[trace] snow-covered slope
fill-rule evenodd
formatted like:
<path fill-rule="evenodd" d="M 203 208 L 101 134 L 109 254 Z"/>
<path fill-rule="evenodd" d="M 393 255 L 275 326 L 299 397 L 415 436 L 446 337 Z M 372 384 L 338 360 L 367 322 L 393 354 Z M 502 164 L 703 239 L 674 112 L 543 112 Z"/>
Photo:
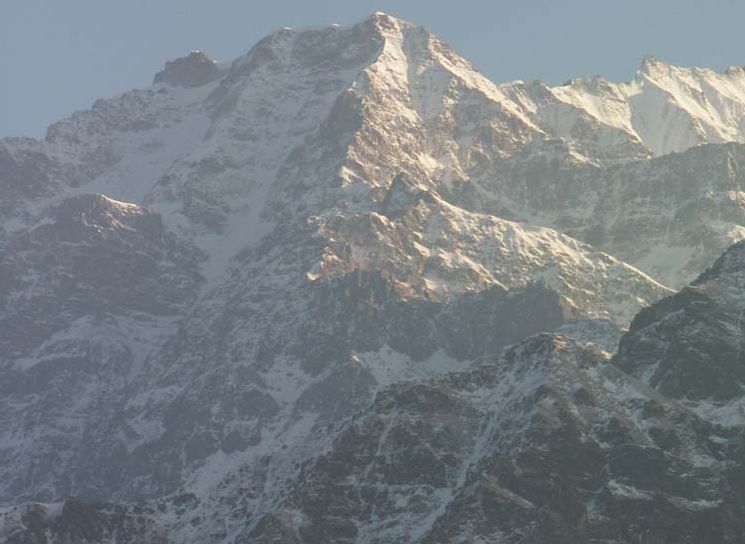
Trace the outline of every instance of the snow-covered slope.
<path fill-rule="evenodd" d="M 493 285 L 508 289 L 520 288 L 537 281 L 545 283 L 558 293 L 568 311 L 575 316 L 611 319 L 623 328 L 639 308 L 662 296 L 668 290 L 632 267 L 558 232 L 504 220 L 491 215 L 473 213 L 449 204 L 434 192 L 416 184 L 402 175 L 394 181 L 378 209 L 367 213 L 331 212 L 312 219 L 328 243 L 320 261 L 309 274 L 311 280 L 322 280 L 359 269 L 383 271 L 390 277 L 400 295 L 409 298 L 446 299 L 455 294 L 480 290 Z"/>
<path fill-rule="evenodd" d="M 525 101 L 542 127 L 553 135 L 571 140 L 583 141 L 589 132 L 598 147 L 596 151 L 599 159 L 614 159 L 621 148 L 639 153 L 641 147 L 655 156 L 681 151 L 706 143 L 745 142 L 745 68 L 733 67 L 722 73 L 703 68 L 679 68 L 648 55 L 643 61 L 633 80 L 627 83 L 610 82 L 599 77 L 574 79 L 562 86 L 549 87 L 540 82 L 514 83 L 506 86 L 516 98 Z"/>

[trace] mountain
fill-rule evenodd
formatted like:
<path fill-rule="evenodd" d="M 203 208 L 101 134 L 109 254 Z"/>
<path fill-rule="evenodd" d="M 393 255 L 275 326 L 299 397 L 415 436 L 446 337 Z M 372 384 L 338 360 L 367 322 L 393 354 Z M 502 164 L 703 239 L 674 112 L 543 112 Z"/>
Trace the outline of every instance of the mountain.
<path fill-rule="evenodd" d="M 475 181 L 483 197 L 464 204 L 470 208 L 556 229 L 625 261 L 668 287 L 681 288 L 691 282 L 730 245 L 743 239 L 745 222 L 743 211 L 745 178 L 742 168 L 745 148 L 740 144 L 705 145 L 654 159 L 607 166 L 573 164 L 564 159 L 565 143 L 542 144 L 501 164 L 498 172 Z"/>
<path fill-rule="evenodd" d="M 599 353 L 559 334 L 538 335 L 507 351 L 501 360 L 464 373 L 454 373 L 433 381 L 401 384 L 380 393 L 371 407 L 343 429 L 327 452 L 300 470 L 296 485 L 277 511 L 265 515 L 244 538 L 250 542 L 559 542 L 738 542 L 743 532 L 742 447 L 742 419 L 725 427 L 708 421 L 613 365 Z"/>
<path fill-rule="evenodd" d="M 439 541 L 513 539 L 537 526 L 533 538 L 587 538 L 588 520 L 599 521 L 593 538 L 672 538 L 672 530 L 691 535 L 710 522 L 736 532 L 737 494 L 717 496 L 711 471 L 696 472 L 703 458 L 715 457 L 708 436 L 718 445 L 738 432 L 707 416 L 734 408 L 686 402 L 646 380 L 652 367 L 680 337 L 655 339 L 653 353 L 639 337 L 639 323 L 687 292 L 704 292 L 705 279 L 669 299 L 743 234 L 741 73 L 676 68 L 648 58 L 633 83 L 613 84 L 594 78 L 553 89 L 539 82 L 493 84 L 428 30 L 377 12 L 354 26 L 278 30 L 228 65 L 197 51 L 166 64 L 151 86 L 104 100 L 49 127 L 45 140 L 0 139 L 0 505 L 0 534 L 10 542 L 248 542 Z M 633 466 L 612 464 L 627 455 L 682 458 L 654 490 L 642 486 Z M 686 449 L 649 450 L 658 427 L 674 427 Z M 541 499 L 542 464 L 562 474 L 553 494 Z M 662 500 L 660 510 L 637 509 L 621 496 Z M 502 481 L 523 456 L 531 467 L 523 479 Z M 503 517 L 473 509 L 485 501 L 507 513 Z M 698 534 L 706 541 L 735 542 L 727 534 Z M 690 472 L 691 489 L 670 492 Z M 586 466 L 562 455 L 575 448 Z M 682 379 L 675 358 L 669 380 Z M 651 409 L 642 425 L 639 405 Z M 619 468 L 608 477 L 603 462 Z M 653 515 L 666 522 L 651 529 Z M 571 498 L 561 493 L 582 484 Z"/>
<path fill-rule="evenodd" d="M 745 282 L 742 265 L 745 257 L 745 244 L 740 242 L 729 249 L 689 287 L 639 313 L 632 322 L 629 331 L 620 343 L 615 362 L 620 368 L 680 403 L 687 406 L 701 417 L 724 427 L 743 424 L 743 387 L 745 376 L 743 365 L 743 289 Z"/>
<path fill-rule="evenodd" d="M 279 510 L 265 515 L 246 538 L 252 542 L 617 542 L 739 542 L 742 537 L 745 502 L 742 453 L 745 441 L 743 334 L 745 243 L 735 244 L 689 287 L 644 309 L 635 318 L 613 357 L 558 333 L 536 335 L 507 350 L 500 359 L 430 380 L 397 384 L 381 391 L 368 409 L 347 424 L 325 454 L 302 468 L 295 487 Z"/>
<path fill-rule="evenodd" d="M 733 66 L 723 73 L 703 68 L 688 68 L 673 66 L 651 56 L 646 56 L 632 81 L 625 83 L 610 82 L 599 77 L 574 79 L 561 86 L 551 88 L 539 81 L 515 84 L 514 95 L 524 100 L 553 135 L 569 139 L 579 139 L 584 131 L 593 130 L 596 144 L 606 148 L 609 154 L 621 144 L 625 146 L 640 146 L 648 153 L 657 156 L 684 151 L 691 147 L 707 143 L 743 142 L 743 124 L 745 120 L 745 68 Z"/>
<path fill-rule="evenodd" d="M 397 382 L 379 390 L 372 401 L 352 417 L 332 425 L 316 425 L 311 431 L 324 446 L 285 474 L 287 488 L 282 498 L 258 513 L 253 504 L 257 469 L 263 473 L 271 459 L 223 484 L 222 516 L 231 515 L 234 533 L 223 530 L 225 519 L 210 520 L 203 499 L 193 494 L 180 494 L 147 506 L 95 506 L 68 499 L 63 505 L 33 505 L 4 511 L 7 542 L 30 542 L 35 535 L 52 535 L 53 541 L 169 542 L 164 526 L 176 517 L 182 525 L 171 541 L 202 541 L 206 538 L 255 543 L 429 542 L 615 542 L 738 543 L 742 537 L 745 508 L 743 452 L 745 445 L 745 414 L 742 410 L 742 358 L 736 348 L 745 333 L 740 316 L 745 290 L 741 278 L 745 244 L 735 245 L 691 286 L 640 311 L 612 359 L 604 351 L 559 332 L 535 335 L 506 350 L 500 357 L 436 377 Z M 205 537 L 205 525 L 215 532 Z"/>

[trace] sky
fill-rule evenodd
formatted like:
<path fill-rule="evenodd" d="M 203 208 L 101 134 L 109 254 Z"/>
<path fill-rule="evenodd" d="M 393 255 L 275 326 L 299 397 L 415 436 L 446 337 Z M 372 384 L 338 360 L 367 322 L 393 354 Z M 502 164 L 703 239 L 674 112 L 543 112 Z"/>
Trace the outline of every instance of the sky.
<path fill-rule="evenodd" d="M 651 54 L 663 60 L 685 66 L 704 66 L 720 70 L 745 64 L 745 39 L 741 28 L 745 17 L 745 2 L 739 0 L 585 0 L 440 1 L 294 0 L 0 0 L 0 136 L 43 136 L 48 125 L 103 98 L 149 84 L 165 62 L 197 48 L 220 60 L 230 60 L 247 52 L 258 39 L 280 27 L 331 24 L 352 24 L 378 9 L 429 28 L 495 82 L 539 78 L 555 85 L 572 78 L 599 74 L 613 80 L 631 80 L 644 55 Z"/>

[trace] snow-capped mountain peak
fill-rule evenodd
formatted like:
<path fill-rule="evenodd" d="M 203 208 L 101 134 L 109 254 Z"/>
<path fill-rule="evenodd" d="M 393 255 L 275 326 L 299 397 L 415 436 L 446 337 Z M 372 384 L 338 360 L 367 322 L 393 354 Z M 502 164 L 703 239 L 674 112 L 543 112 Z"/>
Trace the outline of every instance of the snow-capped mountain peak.
<path fill-rule="evenodd" d="M 418 26 L 377 11 L 356 25 L 279 29 L 227 65 L 196 51 L 167 63 L 151 86 L 99 101 L 50 127 L 45 140 L 0 139 L 0 501 L 43 500 L 53 504 L 0 512 L 0 536 L 21 534 L 67 534 L 61 520 L 87 519 L 106 536 L 125 526 L 135 541 L 234 542 L 431 542 L 456 533 L 467 539 L 504 540 L 500 527 L 463 528 L 490 504 L 518 513 L 517 535 L 541 515 L 543 488 L 527 491 L 508 475 L 523 474 L 530 487 L 542 480 L 503 464 L 543 451 L 534 467 L 554 466 L 550 436 L 584 453 L 627 483 L 585 477 L 583 463 L 565 465 L 579 476 L 552 487 L 553 509 L 578 482 L 590 482 L 569 513 L 557 510 L 567 541 L 577 541 L 596 504 L 608 513 L 646 485 L 618 462 L 634 447 L 644 461 L 667 458 L 652 447 L 658 423 L 665 428 L 690 416 L 646 383 L 648 366 L 623 358 L 629 377 L 607 360 L 634 314 L 700 273 L 727 244 L 745 237 L 745 153 L 744 138 L 743 72 L 680 68 L 649 58 L 627 84 L 585 77 L 555 88 L 540 81 L 494 84 L 435 35 Z M 729 297 L 724 330 L 713 314 L 704 316 L 705 326 L 724 331 L 738 320 L 740 255 L 731 252 L 711 274 L 730 277 L 692 289 L 697 295 Z M 649 337 L 665 350 L 678 327 L 659 327 L 648 336 L 639 317 L 625 341 L 630 355 L 649 353 Z M 706 424 L 688 437 L 684 422 L 680 474 L 709 459 Z M 396 483 L 376 521 L 345 509 L 375 502 L 381 481 Z M 145 501 L 146 507 L 92 508 L 64 499 L 72 494 L 95 501 Z M 686 489 L 691 509 L 709 507 L 715 494 Z M 665 301 L 652 314 L 697 331 L 700 322 L 667 315 Z M 618 528 L 601 520 L 599 538 L 614 539 Z M 398 524 L 376 540 L 377 530 L 392 519 Z"/>
<path fill-rule="evenodd" d="M 587 114 L 603 125 L 622 130 L 632 139 L 638 139 L 656 156 L 682 151 L 703 143 L 745 142 L 743 127 L 745 123 L 745 76 L 741 70 L 729 70 L 721 74 L 708 69 L 677 67 L 647 54 L 633 80 L 627 83 L 613 83 L 600 78 L 572 80 L 571 85 L 553 89 L 557 98 Z"/>

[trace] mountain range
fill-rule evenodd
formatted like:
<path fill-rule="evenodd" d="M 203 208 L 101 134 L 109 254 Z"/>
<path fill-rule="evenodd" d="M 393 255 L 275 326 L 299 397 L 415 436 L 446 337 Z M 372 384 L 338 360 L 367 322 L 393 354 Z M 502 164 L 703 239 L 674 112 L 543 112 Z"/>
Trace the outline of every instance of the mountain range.
<path fill-rule="evenodd" d="M 579 78 L 556 88 L 539 81 L 494 84 L 427 29 L 377 12 L 357 25 L 278 30 L 230 63 L 217 62 L 198 50 L 168 63 L 149 86 L 106 99 L 49 127 L 45 139 L 0 138 L 0 540 L 10 543 L 515 543 L 738 543 L 745 532 L 745 365 L 743 358 L 745 280 L 745 69 L 680 68 L 647 56 L 629 83 Z"/>

